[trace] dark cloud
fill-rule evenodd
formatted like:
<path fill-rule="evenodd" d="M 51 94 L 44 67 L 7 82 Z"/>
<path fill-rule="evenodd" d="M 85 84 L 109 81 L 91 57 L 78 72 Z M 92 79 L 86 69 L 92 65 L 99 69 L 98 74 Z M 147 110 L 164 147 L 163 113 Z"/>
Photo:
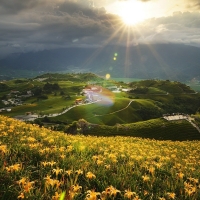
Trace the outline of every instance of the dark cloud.
<path fill-rule="evenodd" d="M 5 0 L 1 0 L 0 7 L 0 13 L 3 14 L 15 14 L 20 12 L 29 10 L 37 8 L 42 8 L 42 10 L 53 8 L 58 8 L 58 9 L 66 11 L 70 13 L 79 11 L 79 9 L 84 10 L 88 12 L 91 11 L 87 8 L 103 7 L 106 3 L 113 2 L 113 0 L 100 0 L 102 1 L 94 0 L 55 0 L 57 1 L 51 0 Z"/>
<path fill-rule="evenodd" d="M 129 41 L 130 45 L 135 45 L 139 43 L 160 42 L 172 42 L 188 44 L 200 46 L 200 14 L 187 12 L 184 13 L 178 12 L 172 16 L 152 19 L 146 21 L 136 28 L 132 28 L 130 34 L 130 29 L 122 28 L 120 31 L 120 18 L 116 15 L 107 13 L 103 5 L 104 4 L 114 2 L 118 0 L 104 0 L 100 1 L 96 0 L 91 1 L 89 0 L 59 0 L 55 1 L 47 0 L 1 0 L 0 11 L 5 10 L 1 12 L 0 21 L 0 52 L 6 54 L 16 52 L 36 51 L 45 49 L 49 49 L 61 47 L 78 46 L 97 46 L 110 42 L 123 44 L 127 45 L 127 34 L 129 31 Z"/>
<path fill-rule="evenodd" d="M 7 0 L 2 2 L 0 9 L 4 8 L 6 14 L 1 13 L 0 24 L 0 48 L 4 53 L 9 52 L 37 50 L 69 46 L 72 45 L 87 45 L 94 46 L 102 43 L 102 41 L 109 37 L 113 32 L 116 23 L 118 23 L 119 19 L 116 15 L 108 14 L 103 7 L 95 7 L 92 5 L 96 2 L 86 1 L 56 1 L 56 3 L 46 4 L 46 0 L 34 0 L 35 5 L 32 0 L 21 1 L 16 0 L 12 6 L 11 1 Z M 19 4 L 15 7 L 18 2 Z"/>
<path fill-rule="evenodd" d="M 104 8 L 96 8 L 92 7 L 90 2 L 89 2 L 85 4 L 80 3 L 80 4 L 76 2 L 62 2 L 64 3 L 60 3 L 55 9 L 56 11 L 69 14 L 70 15 L 79 14 L 83 16 L 85 16 L 91 18 L 98 18 L 100 16 L 105 14 L 106 12 Z"/>
<path fill-rule="evenodd" d="M 15 1 L 11 0 L 1 0 L 0 7 L 0 13 L 3 14 L 15 14 L 20 12 L 24 10 L 31 9 L 35 8 L 36 7 L 44 6 L 47 2 L 47 0 L 13 0 Z"/>

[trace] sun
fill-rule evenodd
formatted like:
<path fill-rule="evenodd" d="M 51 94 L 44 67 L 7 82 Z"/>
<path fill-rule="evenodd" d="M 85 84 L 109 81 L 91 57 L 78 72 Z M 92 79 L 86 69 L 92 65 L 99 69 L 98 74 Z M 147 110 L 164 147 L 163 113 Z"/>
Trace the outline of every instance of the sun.
<path fill-rule="evenodd" d="M 145 20 L 147 17 L 145 11 L 145 10 L 142 3 L 138 1 L 123 1 L 121 2 L 120 3 L 120 9 L 118 9 L 118 14 L 121 18 L 123 22 L 127 25 L 134 25 Z"/>
<path fill-rule="evenodd" d="M 139 12 L 137 11 L 133 11 L 135 12 L 131 11 L 131 9 L 129 8 L 127 9 L 125 9 L 127 10 L 121 13 L 120 14 L 121 17 L 124 23 L 128 25 L 133 25 L 143 21 L 144 19 L 143 15 Z"/>

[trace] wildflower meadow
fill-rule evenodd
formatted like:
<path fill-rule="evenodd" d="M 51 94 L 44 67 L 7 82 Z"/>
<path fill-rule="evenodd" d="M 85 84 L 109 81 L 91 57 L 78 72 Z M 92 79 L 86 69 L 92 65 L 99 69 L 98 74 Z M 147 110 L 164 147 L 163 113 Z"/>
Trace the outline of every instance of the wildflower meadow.
<path fill-rule="evenodd" d="M 122 199 L 141 200 L 168 200 L 172 199 L 183 200 L 200 200 L 200 141 L 161 141 L 129 137 L 106 137 L 75 135 L 71 135 L 42 128 L 2 116 L 0 117 L 0 199 L 5 200 L 25 199 L 38 200 L 108 200 Z"/>

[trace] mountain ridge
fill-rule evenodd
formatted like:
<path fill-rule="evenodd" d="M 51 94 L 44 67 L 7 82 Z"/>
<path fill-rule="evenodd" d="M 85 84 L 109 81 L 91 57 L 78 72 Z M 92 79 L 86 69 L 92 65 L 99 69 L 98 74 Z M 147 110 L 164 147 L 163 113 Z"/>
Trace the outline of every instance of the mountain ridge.
<path fill-rule="evenodd" d="M 108 73 L 113 77 L 119 77 L 151 79 L 155 78 L 160 79 L 167 79 L 184 81 L 200 77 L 200 48 L 191 46 L 176 44 L 154 44 L 148 45 L 140 44 L 140 45 L 128 47 L 111 45 L 100 48 L 78 48 L 78 47 L 59 49 L 47 50 L 17 54 L 13 54 L 5 58 L 0 60 L 0 68 L 1 74 L 7 75 L 6 70 L 16 72 L 19 70 L 25 70 L 39 72 L 55 72 L 59 71 L 80 72 L 92 72 L 101 75 Z"/>

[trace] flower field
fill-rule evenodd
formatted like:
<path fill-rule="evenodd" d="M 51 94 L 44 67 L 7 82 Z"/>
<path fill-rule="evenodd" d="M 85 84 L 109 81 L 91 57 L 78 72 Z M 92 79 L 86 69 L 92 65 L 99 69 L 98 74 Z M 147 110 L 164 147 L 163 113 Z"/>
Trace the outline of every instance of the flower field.
<path fill-rule="evenodd" d="M 182 142 L 162 141 L 129 137 L 101 137 L 77 135 L 75 136 L 53 131 L 28 124 L 6 117 L 0 116 L 0 199 L 5 200 L 26 199 L 51 200 L 94 200 L 98 199 L 107 200 L 121 199 L 144 200 L 168 200 L 172 199 L 183 200 L 200 200 L 200 141 L 186 141 Z"/>

